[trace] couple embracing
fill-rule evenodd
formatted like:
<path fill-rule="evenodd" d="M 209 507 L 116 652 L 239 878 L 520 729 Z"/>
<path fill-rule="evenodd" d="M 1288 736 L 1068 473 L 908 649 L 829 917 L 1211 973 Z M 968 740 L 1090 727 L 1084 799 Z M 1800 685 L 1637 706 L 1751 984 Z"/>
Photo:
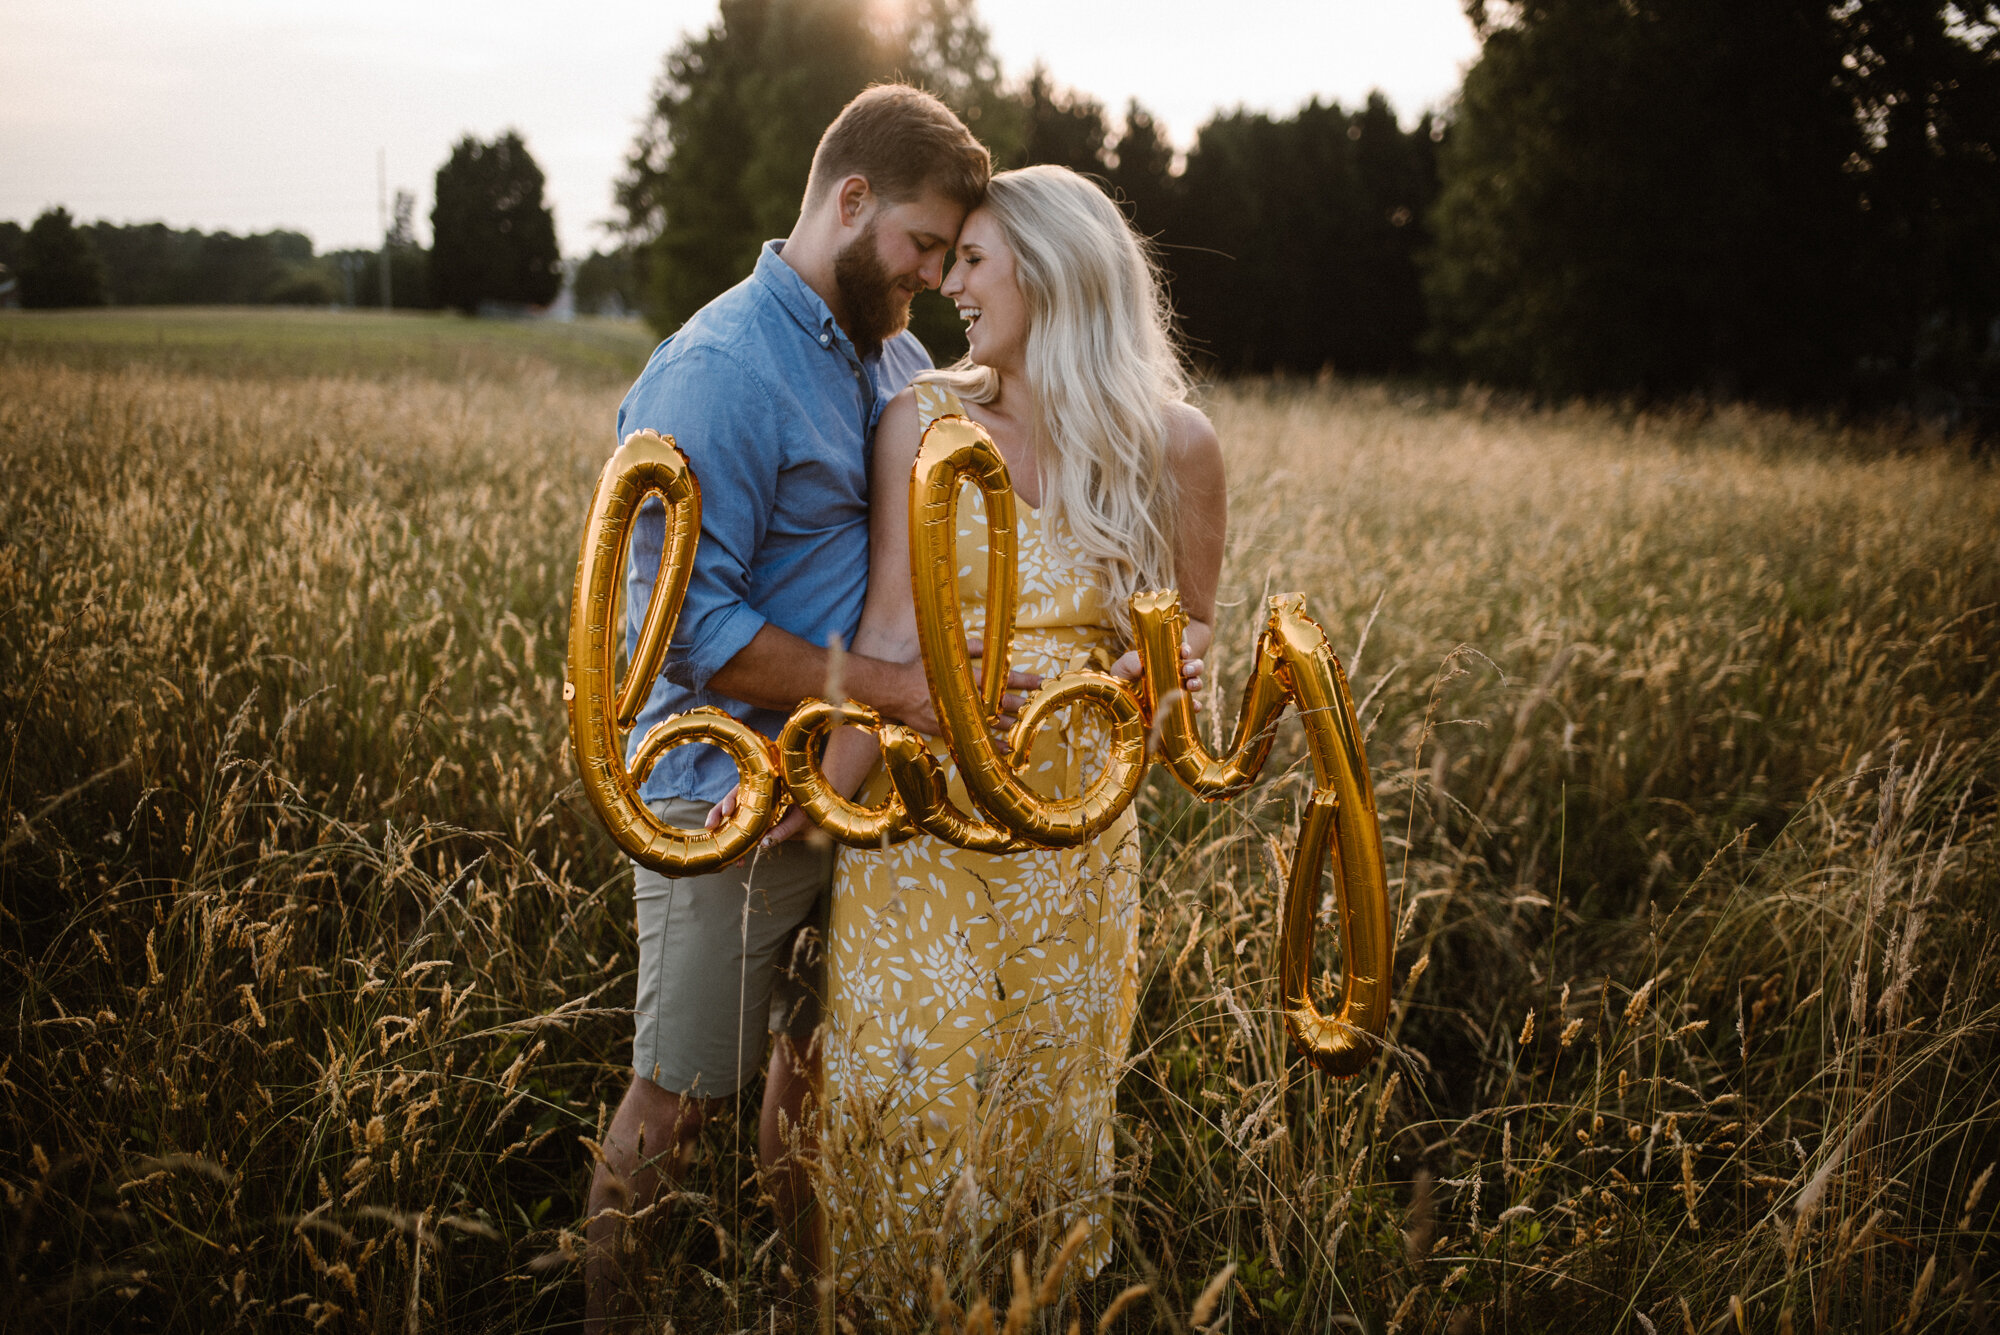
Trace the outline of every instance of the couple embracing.
<path fill-rule="evenodd" d="M 632 737 L 669 715 L 711 704 L 774 736 L 800 699 L 825 693 L 837 641 L 845 694 L 932 737 L 939 733 L 919 651 L 910 566 L 908 481 L 923 431 L 939 416 L 958 413 L 985 427 L 1006 463 L 1018 501 L 1020 594 L 1007 708 L 1048 677 L 1095 660 L 1135 678 L 1127 598 L 1144 589 L 1178 587 L 1189 616 L 1183 679 L 1195 687 L 1211 632 L 1226 518 L 1222 458 L 1213 428 L 1191 404 L 1155 269 L 1117 207 L 1089 180 L 1055 166 L 991 174 L 988 153 L 940 101 L 908 86 L 880 85 L 850 102 L 819 142 L 799 218 L 788 239 L 765 244 L 751 276 L 709 304 L 657 350 L 618 410 L 618 436 L 650 428 L 677 440 L 702 487 L 701 537 L 672 648 Z M 752 854 L 718 873 L 677 879 L 636 868 L 639 970 L 632 1080 L 607 1133 L 590 1194 L 586 1289 L 593 1327 L 626 1311 L 628 1220 L 670 1186 L 707 1111 L 748 1084 L 771 1050 L 758 1145 L 766 1185 L 801 1254 L 843 1287 L 919 1232 L 937 1243 L 941 1211 L 975 1233 L 1004 1223 L 1007 1210 L 1048 1210 L 1085 1223 L 1077 1268 L 1094 1272 L 1108 1256 L 1114 1096 L 1137 1005 L 1140 846 L 1133 811 L 1084 847 L 993 856 L 956 849 L 925 834 L 883 851 L 830 850 L 794 809 Z M 723 752 L 692 745 L 668 752 L 642 792 L 668 825 L 714 825 L 730 810 L 737 773 Z M 1076 794 L 1102 759 L 1106 741 L 1079 712 L 1072 725 L 1044 727 L 1019 773 L 1048 797 Z M 938 286 L 967 323 L 968 356 L 940 371 L 905 327 L 912 296 Z M 871 736 L 847 729 L 830 738 L 822 767 L 835 788 L 873 804 L 887 791 Z M 628 636 L 636 637 L 658 565 L 665 524 L 656 500 L 639 517 L 627 577 Z M 985 521 L 976 496 L 960 509 L 958 593 L 975 636 L 986 587 Z"/>

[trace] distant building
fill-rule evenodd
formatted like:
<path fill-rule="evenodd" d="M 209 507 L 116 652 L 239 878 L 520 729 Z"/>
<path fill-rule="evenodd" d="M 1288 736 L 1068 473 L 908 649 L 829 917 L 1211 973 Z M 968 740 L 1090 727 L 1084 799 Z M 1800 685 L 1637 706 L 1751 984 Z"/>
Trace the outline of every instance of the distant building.
<path fill-rule="evenodd" d="M 575 297 L 575 263 L 566 261 L 562 266 L 563 282 L 554 300 L 539 313 L 541 318 L 565 323 L 573 321 L 578 313 Z"/>

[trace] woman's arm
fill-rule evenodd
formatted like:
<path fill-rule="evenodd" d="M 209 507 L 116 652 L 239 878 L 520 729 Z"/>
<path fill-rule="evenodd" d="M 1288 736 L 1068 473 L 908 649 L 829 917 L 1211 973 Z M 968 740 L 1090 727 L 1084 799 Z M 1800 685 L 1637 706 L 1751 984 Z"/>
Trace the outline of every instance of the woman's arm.
<path fill-rule="evenodd" d="M 1227 522 L 1227 499 L 1224 463 L 1217 433 L 1206 415 L 1189 403 L 1173 404 L 1169 442 L 1169 465 L 1175 477 L 1178 500 L 1175 567 L 1184 609 L 1190 621 L 1185 642 L 1189 657 L 1204 657 L 1212 643 L 1217 592 L 1224 553 Z"/>
<path fill-rule="evenodd" d="M 921 440 L 920 419 L 912 391 L 905 389 L 890 402 L 879 421 L 872 446 L 870 486 L 870 565 L 866 596 L 852 649 L 856 653 L 892 662 L 911 662 L 920 657 L 909 553 L 909 476 Z M 878 747 L 872 735 L 858 728 L 838 728 L 830 737 L 821 768 L 831 786 L 843 796 L 852 796 L 876 761 Z"/>
<path fill-rule="evenodd" d="M 885 407 L 871 447 L 869 573 L 862 613 L 851 649 L 854 653 L 895 663 L 908 663 L 920 657 L 909 557 L 908 478 L 920 442 L 919 419 L 912 390 L 905 389 Z M 830 736 L 821 768 L 831 787 L 843 796 L 852 796 L 875 763 L 878 747 L 872 735 L 858 728 L 839 728 Z M 795 807 L 766 834 L 765 843 L 781 842 L 805 830 L 810 823 L 803 810 Z M 730 815 L 735 795 L 732 791 L 709 815 L 711 827 Z"/>
<path fill-rule="evenodd" d="M 1176 485 L 1175 580 L 1188 621 L 1183 640 L 1182 678 L 1190 694 L 1200 688 L 1202 662 L 1212 643 L 1217 589 L 1224 552 L 1227 518 L 1226 479 L 1219 439 L 1207 417 L 1191 404 L 1179 403 L 1169 406 L 1167 463 Z M 1112 672 L 1135 680 L 1140 672 L 1137 650 L 1124 654 Z"/>

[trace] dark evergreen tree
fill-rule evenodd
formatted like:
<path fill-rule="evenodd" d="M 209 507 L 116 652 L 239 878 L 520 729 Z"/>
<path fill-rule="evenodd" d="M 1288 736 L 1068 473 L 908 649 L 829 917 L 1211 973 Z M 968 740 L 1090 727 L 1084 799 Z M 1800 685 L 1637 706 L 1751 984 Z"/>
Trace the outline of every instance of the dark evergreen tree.
<path fill-rule="evenodd" d="M 431 291 L 440 304 L 471 314 L 486 302 L 539 306 L 553 300 L 561 286 L 560 258 L 552 213 L 544 199 L 545 179 L 518 132 L 509 130 L 489 144 L 469 135 L 459 141 L 436 175 L 432 220 Z"/>
<path fill-rule="evenodd" d="M 19 295 L 23 307 L 45 309 L 101 305 L 107 301 L 104 265 L 87 233 L 76 227 L 66 208 L 56 207 L 41 214 L 28 230 L 23 242 L 19 275 Z"/>
<path fill-rule="evenodd" d="M 1437 198 L 1436 123 L 1427 113 L 1406 133 L 1385 97 L 1377 91 L 1349 121 L 1345 131 L 1353 147 L 1360 205 L 1351 250 L 1338 259 L 1352 274 L 1354 290 L 1341 322 L 1353 331 L 1343 337 L 1344 352 L 1336 350 L 1333 365 L 1372 372 L 1413 369 L 1419 361 L 1419 342 L 1427 327 L 1418 256 L 1429 240 L 1424 220 Z"/>
<path fill-rule="evenodd" d="M 1870 292 L 1878 311 L 1870 363 L 1887 395 L 1906 401 L 1937 396 L 2000 398 L 2000 175 L 2000 4 L 1947 4 L 1932 0 L 1859 0 L 1838 10 L 1846 52 L 1841 83 L 1866 138 L 1865 156 L 1851 165 L 1858 180 L 1872 262 Z"/>
<path fill-rule="evenodd" d="M 0 220 L 0 271 L 0 286 L 16 281 L 26 238 L 26 230 L 17 223 L 10 220 Z"/>
<path fill-rule="evenodd" d="M 1155 118 L 1134 99 L 1128 104 L 1123 127 L 1113 149 L 1110 165 L 1105 173 L 1114 193 L 1141 234 L 1157 237 L 1169 227 L 1175 199 L 1175 182 L 1172 174 L 1173 150 Z"/>
<path fill-rule="evenodd" d="M 1106 152 L 1109 135 L 1102 104 L 1082 93 L 1058 88 L 1043 67 L 1036 66 L 1018 98 L 1019 143 L 1005 156 L 996 156 L 997 166 L 1009 168 L 1045 163 L 1063 166 L 1080 173 L 1104 177 L 1107 171 Z"/>
<path fill-rule="evenodd" d="M 1784 398 L 1825 398 L 1843 392 L 1870 340 L 1872 319 L 1859 173 L 1870 149 L 1842 87 L 1846 49 L 1836 8 L 1818 0 L 1520 0 L 1504 25 L 1486 27 L 1482 56 L 1467 76 L 1444 158 L 1435 253 L 1427 276 L 1439 352 L 1474 376 L 1560 394 L 1601 391 L 1746 393 Z"/>
<path fill-rule="evenodd" d="M 1163 239 L 1183 326 L 1197 355 L 1226 371 L 1292 370 L 1379 373 L 1412 368 L 1424 314 L 1413 258 L 1423 238 L 1422 220 L 1434 193 L 1433 143 L 1428 121 L 1405 133 L 1385 100 L 1376 94 L 1363 111 L 1350 115 L 1336 105 L 1311 102 L 1288 120 L 1240 111 L 1217 117 L 1201 129 L 1180 183 L 1173 222 Z"/>

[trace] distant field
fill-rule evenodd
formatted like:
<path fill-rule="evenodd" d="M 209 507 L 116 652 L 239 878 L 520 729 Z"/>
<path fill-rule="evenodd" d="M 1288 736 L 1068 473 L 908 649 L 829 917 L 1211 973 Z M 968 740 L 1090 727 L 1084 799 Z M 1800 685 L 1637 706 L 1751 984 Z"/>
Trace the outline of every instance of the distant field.
<path fill-rule="evenodd" d="M 2000 476 L 1956 442 L 1731 408 L 1532 410 L 1369 385 L 1254 383 L 1206 396 L 1229 453 L 1232 517 L 1210 718 L 1231 720 L 1263 593 L 1302 588 L 1353 673 L 1387 842 L 1398 939 L 1391 1052 L 1358 1080 L 1330 1082 L 1294 1060 L 1273 1007 L 1275 913 L 1303 775 L 1295 722 L 1249 797 L 1204 808 L 1158 777 L 1142 796 L 1146 855 L 1141 1023 L 1121 1095 L 1119 1245 L 1104 1274 L 1063 1279 L 1028 1330 L 1092 1330 L 1128 1285 L 1149 1289 L 1110 1329 L 1186 1331 L 1197 1310 L 1216 1332 L 1976 1330 L 1996 1301 L 2000 1084 Z M 575 790 L 560 693 L 576 537 L 624 382 L 652 341 L 638 330 L 320 313 L 168 311 L 0 317 L 0 1224 L 10 1329 L 530 1330 L 574 1321 L 582 1188 L 630 1047 L 631 878 Z M 677 1202 L 654 1225 L 648 1303 L 676 1331 L 784 1329 L 782 1258 L 748 1169 L 753 1115 L 712 1124 Z M 1012 1248 L 1038 1279 L 1073 1218 L 1060 1201 L 976 1242 L 941 1220 L 953 1267 L 933 1281 L 921 1239 L 867 1277 L 859 1329 L 962 1330 L 955 1308 L 1010 1301 Z"/>
<path fill-rule="evenodd" d="M 446 313 L 315 310 L 262 307 L 132 307 L 111 309 L 41 312 L 0 310 L 0 356 L 96 368 L 141 364 L 169 369 L 256 376 L 417 374 L 441 377 L 504 376 L 541 371 L 580 381 L 630 381 L 657 340 L 641 322 L 586 318 L 567 323 L 523 320 L 474 320 Z"/>

